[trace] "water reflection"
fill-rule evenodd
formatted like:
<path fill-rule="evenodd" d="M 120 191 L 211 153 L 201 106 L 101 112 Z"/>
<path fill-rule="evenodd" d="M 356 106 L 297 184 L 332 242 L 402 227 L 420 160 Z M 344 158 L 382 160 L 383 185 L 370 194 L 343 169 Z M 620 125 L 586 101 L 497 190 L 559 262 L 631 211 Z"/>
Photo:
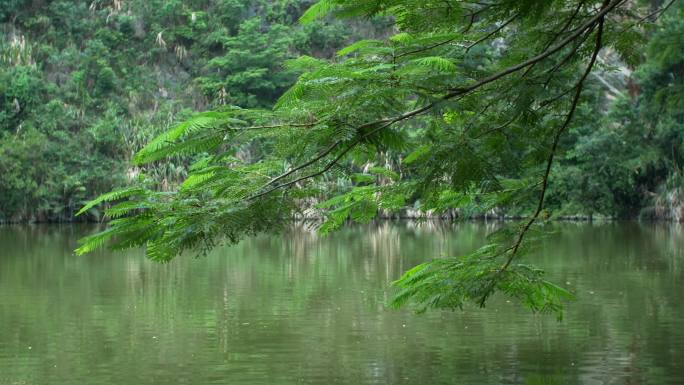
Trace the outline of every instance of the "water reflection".
<path fill-rule="evenodd" d="M 392 294 L 387 284 L 409 268 L 429 258 L 464 253 L 476 248 L 497 224 L 449 224 L 429 222 L 385 222 L 378 225 L 349 228 L 328 237 L 319 237 L 304 226 L 294 226 L 281 237 L 261 236 L 197 260 L 188 255 L 163 266 L 145 260 L 139 251 L 112 255 L 104 250 L 84 258 L 71 255 L 77 238 L 94 229 L 85 227 L 33 226 L 0 228 L 0 384 L 208 384 L 332 384 L 675 384 L 684 383 L 684 300 L 681 296 L 684 235 L 678 225 L 622 223 L 560 225 L 533 261 L 547 268 L 551 278 L 574 291 L 578 297 L 561 324 L 552 317 L 533 316 L 498 297 L 486 310 L 472 309 L 456 313 L 434 312 L 419 316 L 385 308 Z"/>

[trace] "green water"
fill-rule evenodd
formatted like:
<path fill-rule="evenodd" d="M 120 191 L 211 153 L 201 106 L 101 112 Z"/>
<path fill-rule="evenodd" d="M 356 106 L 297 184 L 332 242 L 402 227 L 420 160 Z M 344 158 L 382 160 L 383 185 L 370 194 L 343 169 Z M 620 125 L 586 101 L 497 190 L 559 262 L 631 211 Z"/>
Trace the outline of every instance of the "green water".
<path fill-rule="evenodd" d="M 678 226 L 628 223 L 593 225 L 557 224 L 561 233 L 550 238 L 535 262 L 548 270 L 551 278 L 574 291 L 579 299 L 570 305 L 563 323 L 550 316 L 535 316 L 498 297 L 485 309 L 470 308 L 463 312 L 436 312 L 420 315 L 386 308 L 391 292 L 387 285 L 405 270 L 431 257 L 466 252 L 479 245 L 491 227 L 479 223 L 444 226 L 409 223 L 386 224 L 346 229 L 329 237 L 319 237 L 301 228 L 294 228 L 281 237 L 258 237 L 200 259 L 184 257 L 164 266 L 145 260 L 139 251 L 114 254 L 104 251 L 80 258 L 71 254 L 77 239 L 93 228 L 48 226 L 0 227 L 0 384 L 464 384 L 684 384 L 684 230 Z"/>

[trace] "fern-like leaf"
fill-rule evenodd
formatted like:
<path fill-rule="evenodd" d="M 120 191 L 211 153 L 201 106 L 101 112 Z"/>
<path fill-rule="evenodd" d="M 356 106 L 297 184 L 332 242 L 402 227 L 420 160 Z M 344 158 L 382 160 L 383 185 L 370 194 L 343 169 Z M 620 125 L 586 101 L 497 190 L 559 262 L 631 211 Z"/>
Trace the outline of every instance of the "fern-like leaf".
<path fill-rule="evenodd" d="M 325 16 L 331 12 L 335 7 L 334 0 L 319 0 L 319 1 L 307 9 L 301 17 L 300 16 L 299 22 L 303 24 L 307 24 Z"/>
<path fill-rule="evenodd" d="M 412 62 L 417 64 L 421 66 L 429 67 L 436 70 L 443 72 L 451 73 L 455 72 L 457 68 L 455 64 L 451 61 L 445 58 L 437 56 L 432 56 L 428 57 L 425 57 L 413 60 Z"/>
<path fill-rule="evenodd" d="M 79 210 L 75 215 L 77 216 L 81 215 L 97 205 L 104 202 L 112 201 L 117 200 L 135 195 L 139 195 L 144 193 L 145 191 L 142 187 L 135 186 L 112 191 L 101 195 L 98 197 L 90 201 Z"/>

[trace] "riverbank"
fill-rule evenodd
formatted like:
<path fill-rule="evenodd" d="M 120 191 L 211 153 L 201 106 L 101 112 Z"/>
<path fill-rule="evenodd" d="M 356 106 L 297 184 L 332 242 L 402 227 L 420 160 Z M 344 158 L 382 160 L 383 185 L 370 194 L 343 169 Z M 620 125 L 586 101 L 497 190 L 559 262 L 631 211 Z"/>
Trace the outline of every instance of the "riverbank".
<path fill-rule="evenodd" d="M 415 210 L 407 210 L 392 214 L 386 213 L 378 215 L 375 220 L 380 221 L 408 220 L 465 221 L 514 221 L 529 218 L 529 215 L 514 215 L 495 213 L 484 213 L 463 217 L 455 210 L 444 213 L 422 213 Z M 624 218 L 599 215 L 576 214 L 550 215 L 545 220 L 555 221 L 584 222 L 627 221 L 643 221 L 666 222 L 680 223 L 684 222 L 684 215 L 673 215 L 669 212 L 654 212 L 655 215 L 642 215 Z M 82 218 L 74 217 L 73 220 L 38 220 L 34 219 L 9 221 L 7 220 L 0 220 L 0 225 L 29 224 L 99 224 L 108 223 L 107 219 Z M 306 215 L 298 214 L 291 219 L 295 221 L 318 220 L 326 219 L 321 215 Z"/>

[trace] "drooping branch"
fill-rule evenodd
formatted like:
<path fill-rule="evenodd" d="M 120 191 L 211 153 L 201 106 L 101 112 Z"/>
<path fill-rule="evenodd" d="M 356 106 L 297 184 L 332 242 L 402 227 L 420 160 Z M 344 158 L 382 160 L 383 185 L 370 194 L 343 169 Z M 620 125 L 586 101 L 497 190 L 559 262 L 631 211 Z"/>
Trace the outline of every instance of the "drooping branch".
<path fill-rule="evenodd" d="M 546 167 L 542 178 L 540 195 L 536 209 L 531 217 L 526 221 L 517 238 L 514 244 L 506 251 L 510 253 L 503 266 L 498 270 L 496 275 L 492 278 L 489 286 L 483 295 L 480 301 L 480 306 L 484 306 L 486 300 L 491 293 L 497 280 L 508 268 L 517 255 L 526 235 L 534 223 L 536 222 L 544 207 L 545 198 L 548 186 L 549 178 L 560 139 L 565 130 L 567 129 L 573 118 L 581 96 L 585 82 L 592 70 L 602 47 L 604 21 L 603 17 L 599 19 L 595 45 L 593 53 L 584 73 L 575 85 L 575 93 L 569 110 L 562 124 L 557 130 L 554 136 L 549 155 L 546 163 Z"/>
<path fill-rule="evenodd" d="M 339 154 L 319 170 L 284 183 L 278 184 L 276 183 L 318 162 L 334 151 L 346 141 L 342 140 L 336 141 L 326 148 L 313 158 L 274 178 L 263 185 L 259 190 L 264 190 L 244 198 L 249 201 L 266 195 L 276 190 L 290 186 L 301 181 L 319 176 L 331 169 L 345 155 L 366 138 L 394 124 L 421 114 L 430 110 L 440 103 L 458 97 L 462 97 L 482 87 L 546 59 L 561 50 L 588 30 L 592 30 L 599 23 L 602 29 L 604 16 L 627 0 L 616 0 L 612 2 L 606 0 L 604 6 L 590 19 L 553 47 L 527 60 L 502 70 L 469 85 L 452 89 L 438 100 L 424 106 L 394 117 L 381 119 L 363 124 L 357 127 L 357 131 L 369 127 L 378 126 L 350 143 Z M 593 68 L 594 59 L 591 64 Z"/>

